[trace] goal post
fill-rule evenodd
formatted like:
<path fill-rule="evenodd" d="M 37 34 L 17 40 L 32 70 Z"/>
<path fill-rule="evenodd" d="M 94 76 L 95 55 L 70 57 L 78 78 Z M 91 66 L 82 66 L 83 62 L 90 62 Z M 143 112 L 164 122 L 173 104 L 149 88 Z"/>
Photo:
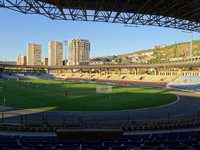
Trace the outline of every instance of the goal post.
<path fill-rule="evenodd" d="M 96 93 L 112 93 L 112 86 L 97 86 L 96 89 Z"/>

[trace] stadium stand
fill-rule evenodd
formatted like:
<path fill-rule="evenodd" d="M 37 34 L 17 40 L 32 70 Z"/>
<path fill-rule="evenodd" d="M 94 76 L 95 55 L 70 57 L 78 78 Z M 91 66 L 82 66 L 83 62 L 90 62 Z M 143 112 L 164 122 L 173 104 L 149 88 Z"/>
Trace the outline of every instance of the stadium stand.
<path fill-rule="evenodd" d="M 183 76 L 177 77 L 177 75 L 167 75 L 169 76 L 163 75 L 150 75 L 146 74 L 142 75 L 124 74 L 105 74 L 91 73 L 93 74 L 87 73 L 59 73 L 33 72 L 3 72 L 1 76 L 6 79 L 11 79 L 11 78 L 15 79 L 19 78 L 28 79 L 53 79 L 78 80 L 76 81 L 84 80 L 88 81 L 89 80 L 94 80 L 98 82 L 108 82 L 122 84 L 130 84 L 148 86 L 165 86 L 169 87 L 176 88 L 191 90 L 200 91 L 200 77 L 198 76 Z"/>
<path fill-rule="evenodd" d="M 75 80 L 79 81 L 82 80 L 86 80 L 86 81 L 90 80 L 94 80 L 98 82 L 108 82 L 122 84 L 130 84 L 146 86 L 155 86 L 162 87 L 164 86 L 176 88 L 191 90 L 200 91 L 200 77 L 198 76 L 178 76 L 177 74 L 163 75 L 150 75 L 146 74 L 142 75 L 126 74 L 107 74 L 91 73 L 93 74 L 87 73 L 63 73 L 61 74 L 57 74 L 56 78 L 58 79 Z"/>
<path fill-rule="evenodd" d="M 3 72 L 2 74 L 2 78 L 9 79 L 18 79 L 16 78 L 21 79 L 55 79 L 55 76 L 57 76 L 57 73 L 53 73 L 39 72 Z"/>
<path fill-rule="evenodd" d="M 42 120 L 40 125 L 33 123 L 29 124 L 29 119 L 18 117 L 21 119 L 17 125 L 7 124 L 6 119 L 2 119 L 3 121 L 0 125 L 0 130 L 10 131 L 11 135 L 0 135 L 0 150 L 71 150 L 121 150 L 160 149 L 164 150 L 185 149 L 189 149 L 196 150 L 200 149 L 199 139 L 200 135 L 200 131 L 193 131 L 193 128 L 198 128 L 200 125 L 200 120 L 199 118 L 191 120 L 186 119 L 182 120 L 174 119 L 175 120 L 170 119 L 162 121 L 157 120 L 155 121 L 144 121 L 124 122 L 120 120 L 122 123 L 110 121 L 111 120 L 103 122 L 99 127 L 101 128 L 112 127 L 112 129 L 122 129 L 124 133 L 122 137 L 115 139 L 109 139 L 105 138 L 97 139 L 87 139 L 87 134 L 85 135 L 86 139 L 61 139 L 57 136 L 17 136 L 15 135 L 11 136 L 13 131 L 33 132 L 37 131 L 42 132 L 55 132 L 59 129 L 66 128 L 72 129 L 77 128 L 88 128 L 88 126 L 84 126 L 79 120 L 70 123 L 65 120 L 59 122 L 55 122 L 53 125 Z M 7 79 L 10 78 L 24 78 L 33 79 L 37 78 L 48 79 L 56 79 L 87 80 L 93 80 L 104 83 L 106 82 L 117 83 L 122 85 L 129 84 L 151 86 L 166 86 L 185 89 L 200 90 L 200 76 L 181 76 L 177 78 L 177 75 L 171 75 L 167 76 L 163 75 L 150 75 L 146 74 L 142 75 L 124 74 L 119 74 L 77 73 L 61 73 L 29 72 L 4 72 L 1 76 Z M 179 129 L 184 129 L 189 127 L 191 131 L 178 132 Z M 152 132 L 156 130 L 156 133 L 147 133 L 147 131 Z M 170 130 L 175 130 L 175 132 L 168 131 Z"/>
<path fill-rule="evenodd" d="M 197 150 L 200 149 L 199 139 L 200 135 L 200 131 L 188 131 L 186 132 L 175 132 L 153 133 L 146 133 L 124 134 L 121 138 L 117 139 L 105 139 L 107 138 L 96 140 L 88 140 L 60 139 L 56 136 L 10 136 L 0 135 L 0 145 L 2 150 L 139 150 L 146 149 L 151 150 L 160 149 L 164 150 L 187 149 Z"/>
<path fill-rule="evenodd" d="M 94 80 L 98 82 L 108 82 L 122 84 L 130 84 L 148 86 L 159 86 L 163 87 L 164 86 L 176 88 L 191 90 L 200 91 L 200 76 L 196 75 L 195 71 L 194 74 L 193 72 L 190 76 L 186 75 L 191 73 L 188 71 L 182 72 L 182 76 L 178 75 L 176 74 L 178 73 L 172 73 L 168 75 L 162 75 L 165 73 L 161 73 L 158 75 L 153 75 L 145 74 L 141 75 L 127 74 L 116 74 L 112 73 L 108 74 L 91 73 L 67 73 L 57 74 L 56 78 L 58 79 L 75 80 L 79 81 L 82 80 L 86 80 L 86 81 L 90 80 Z"/>
<path fill-rule="evenodd" d="M 172 82 L 170 82 L 166 85 L 169 87 L 177 88 L 182 89 L 193 90 L 200 91 L 200 76 L 180 76 L 179 78 Z"/>
<path fill-rule="evenodd" d="M 166 76 L 160 75 L 147 75 L 149 74 L 142 75 L 124 74 L 105 74 L 91 73 L 93 74 L 85 73 L 61 73 L 63 74 L 59 74 L 55 77 L 58 79 L 75 80 L 79 81 L 82 80 L 95 80 L 98 82 L 107 82 L 123 84 L 131 84 L 147 86 L 166 86 L 168 82 L 172 81 L 177 78 L 177 75 Z"/>

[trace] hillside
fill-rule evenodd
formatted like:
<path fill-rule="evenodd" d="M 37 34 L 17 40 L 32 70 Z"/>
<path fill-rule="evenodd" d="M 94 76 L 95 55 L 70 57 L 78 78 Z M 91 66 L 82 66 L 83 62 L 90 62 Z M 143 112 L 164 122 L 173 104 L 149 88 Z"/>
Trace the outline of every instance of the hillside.
<path fill-rule="evenodd" d="M 145 50 L 140 50 L 136 52 L 125 54 L 123 54 L 115 56 L 116 55 L 111 56 L 97 57 L 92 59 L 92 61 L 101 61 L 105 63 L 109 62 L 116 63 L 126 63 L 138 62 L 136 63 L 145 62 L 158 62 L 167 60 L 171 60 L 173 59 L 171 58 L 176 58 L 172 60 L 180 59 L 178 58 L 182 57 L 183 59 L 190 56 L 190 42 L 184 42 L 180 43 L 175 43 L 171 45 L 165 46 L 167 45 L 155 46 L 154 48 Z M 192 47 L 193 52 L 193 56 L 200 56 L 200 40 L 194 40 L 193 43 L 193 49 Z"/>
<path fill-rule="evenodd" d="M 167 46 L 163 48 L 157 48 L 145 50 L 142 50 L 132 53 L 120 55 L 118 57 L 128 56 L 135 55 L 141 55 L 143 53 L 150 52 L 154 52 L 154 56 L 157 58 L 162 59 L 167 59 L 179 57 L 185 57 L 189 56 L 189 52 L 190 42 L 186 42 L 182 43 L 176 43 L 172 45 Z M 200 56 L 200 40 L 194 40 L 193 43 L 193 56 Z"/>

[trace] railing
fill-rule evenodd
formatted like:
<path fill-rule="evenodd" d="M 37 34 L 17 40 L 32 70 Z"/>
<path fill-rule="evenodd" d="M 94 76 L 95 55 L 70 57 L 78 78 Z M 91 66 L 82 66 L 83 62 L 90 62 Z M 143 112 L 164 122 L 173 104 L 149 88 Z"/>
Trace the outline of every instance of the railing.
<path fill-rule="evenodd" d="M 40 120 L 30 119 L 28 115 L 12 114 L 3 113 L 1 114 L 0 123 L 0 130 L 5 130 L 20 131 L 24 130 L 29 131 L 55 131 L 58 129 L 75 129 L 100 128 L 104 129 L 108 128 L 117 129 L 123 129 L 124 131 L 128 131 L 155 130 L 168 129 L 189 128 L 200 127 L 200 114 L 199 111 L 197 116 L 191 117 L 175 118 L 171 118 L 170 114 L 168 114 L 168 117 L 164 119 L 154 119 L 138 120 L 134 120 L 127 117 L 127 119 L 121 120 L 114 120 L 108 119 L 110 120 L 104 119 L 105 120 L 89 123 L 82 122 L 82 118 L 69 119 L 67 118 L 62 117 L 60 120 L 56 121 L 48 119 L 48 116 L 44 115 L 40 116 Z M 7 117 L 10 115 L 15 115 L 18 116 L 13 118 L 11 117 Z"/>

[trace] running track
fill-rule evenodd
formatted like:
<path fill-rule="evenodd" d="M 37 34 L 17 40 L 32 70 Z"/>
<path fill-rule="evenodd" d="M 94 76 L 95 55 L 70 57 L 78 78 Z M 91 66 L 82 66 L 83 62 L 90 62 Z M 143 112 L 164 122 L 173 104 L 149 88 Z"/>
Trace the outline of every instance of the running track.
<path fill-rule="evenodd" d="M 190 92 L 175 90 L 170 89 L 172 90 L 169 91 L 175 94 L 179 97 L 178 101 L 172 104 L 168 105 L 145 109 L 131 110 L 117 111 L 95 112 L 75 112 L 53 111 L 43 111 L 26 109 L 20 110 L 10 110 L 3 112 L 5 118 L 12 118 L 14 119 L 19 118 L 19 115 L 27 115 L 28 120 L 33 120 L 42 121 L 43 117 L 43 116 L 47 116 L 48 121 L 49 120 L 56 121 L 62 121 L 64 117 L 65 121 L 73 120 L 77 120 L 82 123 L 85 124 L 96 123 L 101 122 L 107 120 L 111 121 L 124 120 L 137 120 L 156 119 L 177 118 L 182 118 L 196 116 L 200 115 L 200 94 Z"/>

